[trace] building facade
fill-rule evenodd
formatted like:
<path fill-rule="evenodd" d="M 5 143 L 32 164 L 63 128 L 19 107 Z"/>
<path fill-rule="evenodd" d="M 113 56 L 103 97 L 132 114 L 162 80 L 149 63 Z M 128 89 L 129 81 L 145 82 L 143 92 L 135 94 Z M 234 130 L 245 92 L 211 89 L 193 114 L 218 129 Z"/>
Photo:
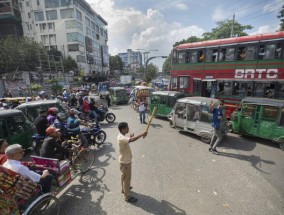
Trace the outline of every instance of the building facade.
<path fill-rule="evenodd" d="M 21 23 L 21 15 L 19 11 L 18 2 L 18 0 L 1 0 L 0 3 L 0 38 L 6 37 L 11 35 L 14 36 L 21 36 L 23 35 L 23 31 Z"/>
<path fill-rule="evenodd" d="M 143 66 L 142 65 L 142 56 L 141 52 L 137 51 L 137 52 L 131 50 L 133 49 L 127 49 L 127 52 L 125 53 L 118 53 L 118 55 L 121 59 L 124 64 L 125 67 L 135 67 L 135 68 Z"/>
<path fill-rule="evenodd" d="M 62 52 L 63 57 L 71 56 L 78 63 L 78 72 L 83 76 L 98 75 L 109 76 L 109 56 L 107 43 L 108 39 L 107 23 L 98 13 L 97 14 L 85 0 L 19 0 L 19 4 L 22 20 L 24 36 L 31 38 L 40 43 L 48 49 L 55 49 Z"/>

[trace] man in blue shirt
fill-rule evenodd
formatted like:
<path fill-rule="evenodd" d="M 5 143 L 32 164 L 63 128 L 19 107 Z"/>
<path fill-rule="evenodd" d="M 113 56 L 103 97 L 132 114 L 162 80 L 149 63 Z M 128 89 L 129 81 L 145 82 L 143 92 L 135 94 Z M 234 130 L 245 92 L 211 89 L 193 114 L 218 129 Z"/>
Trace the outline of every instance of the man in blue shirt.
<path fill-rule="evenodd" d="M 218 152 L 216 149 L 217 145 L 221 142 L 222 138 L 221 127 L 221 122 L 223 115 L 222 111 L 223 103 L 224 102 L 220 101 L 218 102 L 218 106 L 214 108 L 213 106 L 213 102 L 212 100 L 209 107 L 209 111 L 212 112 L 213 116 L 213 118 L 212 127 L 214 128 L 214 132 L 211 140 L 210 145 L 209 151 L 215 153 L 213 154 L 218 154 Z M 216 138 L 216 142 L 215 140 Z"/>

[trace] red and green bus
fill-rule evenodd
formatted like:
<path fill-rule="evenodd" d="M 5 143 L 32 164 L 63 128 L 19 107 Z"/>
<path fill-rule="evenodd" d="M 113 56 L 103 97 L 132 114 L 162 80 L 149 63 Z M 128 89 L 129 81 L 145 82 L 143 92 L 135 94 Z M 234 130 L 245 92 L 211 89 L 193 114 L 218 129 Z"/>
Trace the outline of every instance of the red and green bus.
<path fill-rule="evenodd" d="M 210 97 L 224 100 L 226 107 L 226 116 L 228 119 L 233 111 L 243 98 L 248 96 L 257 97 L 263 97 L 280 99 L 284 99 L 284 63 L 283 59 L 284 37 L 284 32 L 277 32 L 275 33 L 265 34 L 206 41 L 184 44 L 175 47 L 172 52 L 172 65 L 170 85 L 170 90 L 183 92 L 189 96 L 197 96 Z"/>

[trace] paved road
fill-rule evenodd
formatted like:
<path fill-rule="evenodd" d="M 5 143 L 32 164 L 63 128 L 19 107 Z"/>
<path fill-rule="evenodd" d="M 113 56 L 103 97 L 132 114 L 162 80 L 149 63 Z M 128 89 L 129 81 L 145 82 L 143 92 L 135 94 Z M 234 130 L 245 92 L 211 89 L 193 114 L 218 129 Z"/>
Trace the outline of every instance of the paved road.
<path fill-rule="evenodd" d="M 116 143 L 116 137 L 118 133 L 117 124 L 122 121 L 127 121 L 130 126 L 130 131 L 137 134 L 145 129 L 145 125 L 140 124 L 137 113 L 127 106 L 117 106 L 110 109 L 118 117 L 115 124 L 102 123 L 102 128 L 107 132 L 107 141 L 97 152 L 97 158 L 94 168 L 84 175 L 75 179 L 60 197 L 62 215 L 74 215 L 81 214 L 86 215 L 103 214 L 116 215 L 142 215 L 146 214 L 165 215 L 198 215 L 209 214 L 216 215 L 229 214 L 260 215 L 275 214 L 284 215 L 284 153 L 275 144 L 255 138 L 243 138 L 235 134 L 230 134 L 223 142 L 220 148 L 221 154 L 216 156 L 208 152 L 208 145 L 200 141 L 198 137 L 188 134 L 184 134 L 170 128 L 167 121 L 159 119 L 154 119 L 148 135 L 145 139 L 141 139 L 131 144 L 133 155 L 133 170 L 132 177 L 133 193 L 139 200 L 137 204 L 131 204 L 124 202 L 120 186 L 120 176 L 118 160 L 118 147 Z"/>

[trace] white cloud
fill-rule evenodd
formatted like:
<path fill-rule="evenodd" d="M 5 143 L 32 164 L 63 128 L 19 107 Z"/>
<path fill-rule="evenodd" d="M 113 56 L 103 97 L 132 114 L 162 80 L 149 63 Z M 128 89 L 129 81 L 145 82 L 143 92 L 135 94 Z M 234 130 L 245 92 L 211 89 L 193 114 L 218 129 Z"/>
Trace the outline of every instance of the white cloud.
<path fill-rule="evenodd" d="M 151 8 L 147 10 L 146 14 L 133 8 L 129 7 L 121 9 L 115 8 L 115 0 L 88 0 L 89 3 L 92 3 L 93 9 L 99 13 L 108 23 L 108 28 L 109 40 L 108 42 L 110 54 L 114 55 L 120 52 L 126 52 L 127 49 L 137 50 L 138 49 L 147 49 L 145 50 L 156 49 L 160 51 L 154 53 L 154 52 L 148 55 L 154 54 L 158 56 L 168 56 L 174 43 L 183 39 L 186 39 L 191 36 L 196 36 L 200 37 L 204 32 L 204 30 L 197 26 L 183 26 L 179 23 L 168 23 L 166 22 L 163 14 L 157 10 L 151 9 Z M 160 69 L 162 64 L 163 63 L 158 62 Z"/>
<path fill-rule="evenodd" d="M 257 27 L 259 28 L 255 31 L 251 33 L 248 34 L 252 35 L 261 34 L 274 32 L 279 29 L 279 26 L 277 25 L 264 25 L 259 27 Z"/>
<path fill-rule="evenodd" d="M 188 10 L 188 6 L 186 4 L 182 3 L 179 3 L 175 5 L 176 8 L 180 10 Z"/>
<path fill-rule="evenodd" d="M 230 11 L 229 11 L 225 9 L 221 6 L 217 6 L 219 7 L 215 7 L 213 11 L 212 17 L 213 21 L 217 22 L 220 21 L 224 20 L 233 15 L 232 14 Z"/>

